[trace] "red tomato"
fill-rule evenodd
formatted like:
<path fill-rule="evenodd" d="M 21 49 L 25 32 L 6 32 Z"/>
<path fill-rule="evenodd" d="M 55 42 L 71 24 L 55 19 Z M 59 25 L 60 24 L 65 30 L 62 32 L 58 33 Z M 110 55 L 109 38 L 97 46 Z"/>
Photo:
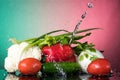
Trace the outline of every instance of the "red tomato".
<path fill-rule="evenodd" d="M 106 75 L 110 73 L 111 69 L 111 67 L 109 61 L 105 59 L 100 58 L 98 59 L 97 59 L 91 62 L 88 66 L 87 70 L 89 74 L 103 76 L 101 75 Z"/>
<path fill-rule="evenodd" d="M 34 58 L 25 58 L 27 59 L 23 59 L 23 60 L 19 62 L 18 69 L 22 74 L 27 75 L 32 75 L 36 74 L 40 71 L 42 66 L 40 61 Z"/>

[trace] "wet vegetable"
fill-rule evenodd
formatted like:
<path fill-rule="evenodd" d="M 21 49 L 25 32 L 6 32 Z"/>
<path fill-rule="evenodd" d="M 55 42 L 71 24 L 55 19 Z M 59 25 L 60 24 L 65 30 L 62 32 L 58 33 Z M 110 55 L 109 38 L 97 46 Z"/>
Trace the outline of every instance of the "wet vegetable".
<path fill-rule="evenodd" d="M 18 69 L 19 70 L 21 74 L 28 75 L 35 75 L 36 74 L 41 70 L 42 66 L 41 62 L 38 60 L 34 58 L 25 58 L 27 59 L 23 59 L 23 60 L 19 62 Z"/>
<path fill-rule="evenodd" d="M 18 77 L 19 79 L 17 80 L 40 80 L 40 78 L 36 76 L 22 76 Z"/>
<path fill-rule="evenodd" d="M 82 69 L 83 72 L 88 73 L 87 69 L 89 64 L 94 60 L 96 60 L 98 58 L 104 58 L 104 55 L 98 50 L 92 51 L 87 49 L 87 50 L 81 52 L 80 55 L 79 55 L 77 60 Z"/>
<path fill-rule="evenodd" d="M 21 55 L 26 55 L 23 53 L 29 50 L 30 49 L 31 51 L 31 48 L 36 46 L 40 49 L 42 49 L 43 55 L 44 57 L 45 55 L 45 59 L 43 56 L 41 60 L 35 60 L 32 58 L 32 60 L 31 60 L 27 58 L 21 61 L 20 62 L 18 66 L 18 69 L 22 74 L 27 75 L 32 75 L 36 74 L 40 69 L 41 71 L 41 65 L 40 61 L 43 63 L 44 63 L 44 59 L 43 61 L 44 58 L 46 62 L 58 62 L 56 63 L 61 62 L 76 62 L 77 65 L 78 63 L 76 61 L 76 57 L 79 57 L 75 55 L 77 54 L 78 55 L 81 53 L 78 53 L 84 50 L 84 48 L 87 48 L 93 51 L 95 50 L 90 46 L 94 46 L 93 45 L 89 45 L 85 43 L 81 43 L 77 40 L 79 40 L 83 38 L 91 35 L 91 33 L 90 32 L 85 34 L 79 35 L 79 33 L 81 33 L 93 30 L 100 29 L 98 28 L 91 28 L 89 29 L 88 29 L 76 31 L 75 32 L 74 34 L 76 34 L 73 39 L 72 35 L 73 33 L 74 32 L 69 32 L 65 30 L 57 30 L 49 32 L 38 37 L 25 40 L 21 41 L 19 41 L 15 39 L 11 39 L 12 42 L 16 44 L 21 44 L 23 42 L 29 43 L 28 44 L 22 51 L 23 54 Z M 59 32 L 62 31 L 66 32 L 58 35 L 53 36 L 50 34 L 54 33 Z M 64 65 L 69 66 L 71 64 L 72 67 L 72 64 L 67 63 L 65 64 Z M 70 68 L 66 67 L 70 70 L 67 71 L 70 71 L 71 70 L 71 66 Z M 72 47 L 72 45 L 75 45 L 75 47 Z M 72 69 L 71 73 L 73 71 Z M 50 63 L 53 64 L 55 63 Z M 13 66 L 15 65 L 10 65 Z M 51 69 L 50 71 L 52 72 Z M 71 39 L 72 37 L 72 41 Z M 63 67 L 63 63 L 62 66 Z M 80 67 L 79 69 L 81 69 Z M 83 47 L 80 47 L 81 46 Z M 33 67 L 34 66 L 36 67 Z"/>
<path fill-rule="evenodd" d="M 56 73 L 61 73 L 61 74 L 64 73 L 64 72 L 68 74 L 73 74 L 76 73 L 76 72 L 81 71 L 81 68 L 78 63 L 75 62 L 58 62 L 58 63 L 53 63 L 53 62 L 50 62 L 50 63 L 43 63 L 43 68 L 42 68 L 42 71 L 44 74 L 56 74 Z M 61 71 L 58 70 L 61 70 Z M 62 71 L 62 72 L 61 72 Z"/>
<path fill-rule="evenodd" d="M 59 43 L 57 43 L 57 44 L 49 46 L 46 46 L 42 48 L 42 51 L 43 53 L 46 57 L 46 62 L 75 62 L 76 60 L 76 58 L 75 57 L 71 46 L 67 44 L 65 45 L 63 45 Z"/>
<path fill-rule="evenodd" d="M 91 62 L 88 66 L 87 70 L 89 74 L 96 75 L 100 76 L 109 74 L 111 72 L 111 68 L 110 64 L 108 60 L 101 58 L 99 58 Z"/>

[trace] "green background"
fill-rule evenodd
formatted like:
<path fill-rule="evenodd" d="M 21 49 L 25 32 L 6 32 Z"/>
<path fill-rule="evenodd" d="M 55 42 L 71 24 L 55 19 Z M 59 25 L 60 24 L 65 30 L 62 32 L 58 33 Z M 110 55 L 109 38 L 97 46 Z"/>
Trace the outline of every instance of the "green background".
<path fill-rule="evenodd" d="M 75 13 L 79 14 L 77 10 L 76 10 L 77 8 L 80 9 L 80 7 L 75 5 L 80 0 L 76 0 L 74 3 L 73 0 L 60 0 L 62 1 L 54 0 L 0 0 L 0 59 L 0 68 L 3 68 L 4 63 L 4 59 L 7 55 L 7 48 L 9 48 L 11 44 L 11 43 L 9 40 L 9 38 L 15 38 L 18 40 L 23 40 L 25 39 L 39 36 L 49 31 L 51 31 L 57 29 L 65 29 L 70 31 L 70 30 L 74 28 L 75 24 L 77 23 L 80 18 L 77 19 L 77 15 L 76 18 L 74 13 Z M 73 9 L 76 8 L 75 10 Z M 77 7 L 74 7 L 75 6 Z M 72 9 L 74 10 L 71 10 Z"/>
<path fill-rule="evenodd" d="M 7 48 L 9 48 L 11 44 L 11 41 L 10 43 L 9 38 L 15 38 L 19 40 L 23 40 L 29 38 L 35 37 L 45 33 L 52 30 L 59 29 L 63 29 L 63 28 L 68 30 L 69 29 L 71 28 L 67 27 L 65 28 L 67 22 L 69 25 L 70 23 L 68 23 L 70 16 L 72 15 L 72 18 L 74 15 L 70 13 L 70 15 L 68 15 L 68 11 L 72 12 L 71 9 L 76 3 L 75 1 L 74 5 L 70 6 L 72 4 L 74 4 L 70 2 L 73 0 L 67 0 L 67 1 L 64 5 L 64 0 L 59 2 L 56 1 L 58 0 L 0 0 L 0 68 L 3 68 L 4 62 L 5 57 L 7 56 Z M 67 9 L 63 11 L 63 9 Z M 67 7 L 68 6 L 70 7 Z"/>
<path fill-rule="evenodd" d="M 17 0 L 19 1 L 15 0 L 0 0 L 0 68 L 3 68 L 4 60 L 4 59 L 7 55 L 7 48 L 11 45 L 11 41 L 10 43 L 9 38 L 15 38 L 19 40 L 20 40 L 32 37 L 40 34 L 41 33 L 43 32 L 41 30 L 38 34 L 33 31 L 38 30 L 34 28 L 40 27 L 41 26 L 37 26 L 38 21 L 36 20 L 34 20 L 36 19 L 34 18 L 39 19 L 35 17 L 39 17 L 38 16 L 37 14 L 36 16 L 34 12 L 38 10 L 37 9 L 33 9 L 33 8 L 37 8 L 34 3 L 32 3 L 33 0 L 29 1 L 31 0 Z M 40 8 L 38 9 L 40 9 L 38 13 L 40 16 L 41 14 L 40 18 L 42 18 L 43 13 L 42 13 Z M 42 27 L 42 22 L 40 21 L 39 20 L 39 25 L 40 23 Z"/>

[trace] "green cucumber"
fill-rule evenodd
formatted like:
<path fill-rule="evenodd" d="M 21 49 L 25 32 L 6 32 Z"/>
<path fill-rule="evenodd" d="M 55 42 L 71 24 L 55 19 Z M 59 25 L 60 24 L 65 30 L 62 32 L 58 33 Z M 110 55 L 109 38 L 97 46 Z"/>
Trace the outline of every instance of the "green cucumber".
<path fill-rule="evenodd" d="M 82 71 L 80 65 L 76 62 L 61 62 L 53 63 L 55 62 L 51 62 L 47 63 L 43 63 L 42 72 L 43 73 L 48 74 L 52 74 L 61 73 L 61 71 L 62 71 L 68 74 L 76 73 L 77 72 Z M 58 68 L 59 66 L 59 70 Z M 57 67 L 56 68 L 56 66 L 57 66 Z"/>

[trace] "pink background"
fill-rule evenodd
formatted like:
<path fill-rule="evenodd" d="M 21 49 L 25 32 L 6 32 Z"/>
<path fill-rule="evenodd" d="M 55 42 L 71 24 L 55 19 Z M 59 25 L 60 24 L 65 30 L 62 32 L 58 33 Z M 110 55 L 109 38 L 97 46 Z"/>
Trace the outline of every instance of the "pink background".
<path fill-rule="evenodd" d="M 120 51 L 120 37 L 119 39 L 120 31 L 120 0 L 58 0 L 49 0 L 44 3 L 43 3 L 42 7 L 45 9 L 43 11 L 44 15 L 42 21 L 43 21 L 43 25 L 45 29 L 44 31 L 48 31 L 56 29 L 65 29 L 71 31 L 73 31 L 74 27 L 78 22 L 79 21 L 82 14 L 87 10 L 87 15 L 85 19 L 83 21 L 79 29 L 83 29 L 95 27 L 102 28 L 102 30 L 100 30 L 92 31 L 93 34 L 91 36 L 84 39 L 81 41 L 87 41 L 91 43 L 91 42 L 95 44 L 96 45 L 95 47 L 100 50 L 104 50 L 105 52 L 104 51 L 105 58 L 106 58 L 110 61 L 113 68 L 119 69 L 120 67 L 119 63 L 120 59 L 119 57 Z M 93 8 L 89 9 L 86 4 L 92 1 L 93 3 Z"/>
<path fill-rule="evenodd" d="M 52 18 L 55 19 L 55 23 L 51 23 L 54 21 L 48 21 L 50 24 L 50 26 L 55 26 L 53 29 L 59 29 L 56 26 L 59 26 L 59 28 L 62 28 L 66 29 L 70 31 L 73 31 L 74 27 L 80 19 L 81 15 L 83 14 L 86 9 L 87 11 L 87 15 L 80 27 L 79 29 L 83 29 L 95 27 L 102 28 L 102 30 L 100 30 L 92 31 L 92 35 L 91 36 L 84 39 L 81 41 L 87 41 L 91 43 L 91 42 L 95 44 L 96 49 L 103 50 L 104 50 L 104 54 L 105 58 L 109 60 L 114 70 L 115 69 L 119 69 L 120 71 L 120 63 L 119 65 L 120 57 L 120 0 L 73 0 L 75 1 L 71 0 L 62 0 L 56 4 L 52 5 L 52 7 L 56 7 L 53 11 L 57 13 L 53 14 L 52 11 L 48 12 L 51 13 L 49 14 L 46 13 L 47 16 L 50 15 L 52 13 Z M 88 7 L 87 9 L 87 3 L 92 1 L 93 3 L 93 8 L 89 9 Z M 57 4 L 57 8 L 56 6 Z"/>
<path fill-rule="evenodd" d="M 90 27 L 88 26 L 94 27 L 98 27 L 104 29 L 102 30 L 93 31 L 93 35 L 90 37 L 86 39 L 91 41 L 89 42 L 93 42 L 96 46 L 96 48 L 101 50 L 101 49 L 105 51 L 104 54 L 107 59 L 111 62 L 113 68 L 119 69 L 120 71 L 120 0 L 96 0 L 94 3 L 94 8 L 90 10 L 89 11 L 87 17 L 84 21 L 82 25 L 83 26 Z M 85 0 L 83 1 L 87 1 L 89 0 Z M 80 6 L 83 7 L 84 9 L 84 6 Z"/>

